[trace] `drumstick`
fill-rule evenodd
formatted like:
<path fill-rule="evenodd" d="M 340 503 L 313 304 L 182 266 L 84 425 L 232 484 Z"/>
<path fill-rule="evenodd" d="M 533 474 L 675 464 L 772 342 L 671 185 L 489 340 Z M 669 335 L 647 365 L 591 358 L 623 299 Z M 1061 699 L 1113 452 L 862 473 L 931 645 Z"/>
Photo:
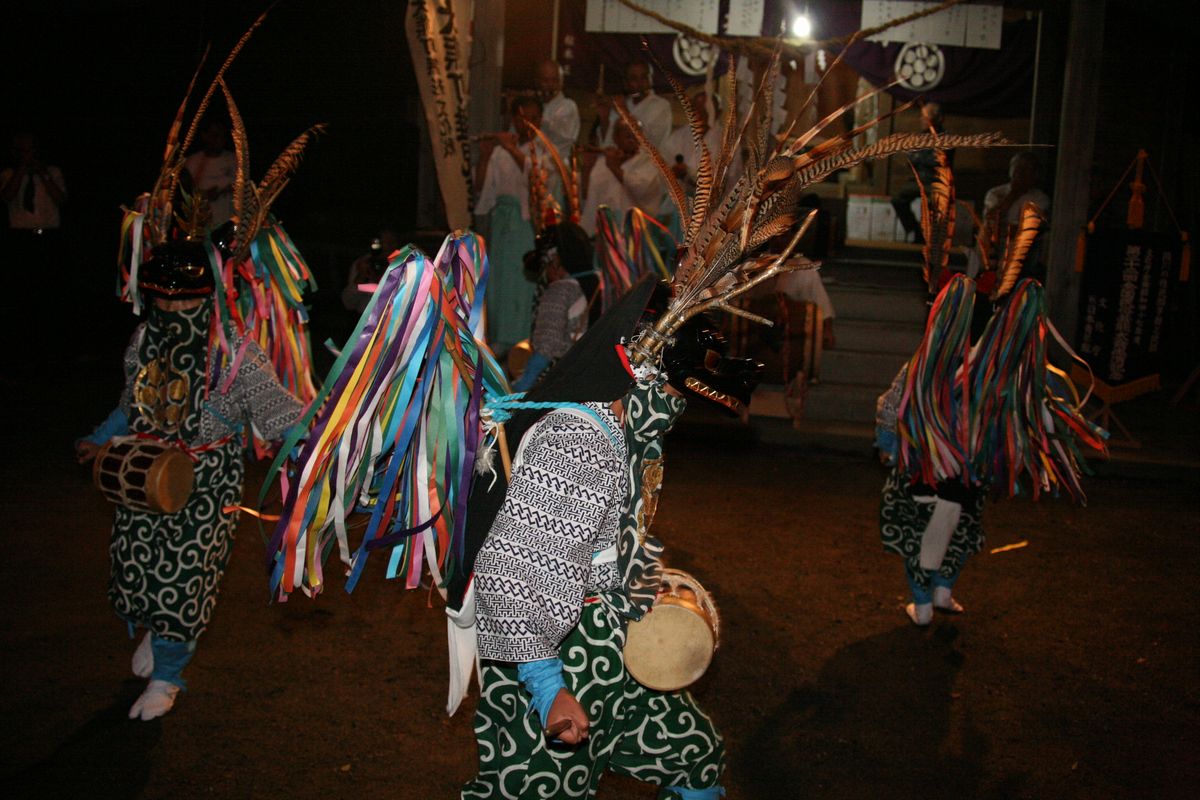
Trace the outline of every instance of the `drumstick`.
<path fill-rule="evenodd" d="M 511 480 L 512 465 L 504 425 L 501 424 L 497 426 L 497 443 L 506 477 L 506 480 Z"/>
<path fill-rule="evenodd" d="M 563 719 L 549 726 L 545 730 L 545 734 L 548 739 L 553 740 L 557 738 L 574 724 L 570 719 Z"/>

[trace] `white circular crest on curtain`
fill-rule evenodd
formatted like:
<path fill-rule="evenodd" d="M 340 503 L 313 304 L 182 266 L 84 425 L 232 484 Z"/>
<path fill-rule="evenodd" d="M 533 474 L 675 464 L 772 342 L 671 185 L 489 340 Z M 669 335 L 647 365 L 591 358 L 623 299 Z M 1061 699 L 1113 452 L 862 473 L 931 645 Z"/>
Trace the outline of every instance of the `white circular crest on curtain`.
<path fill-rule="evenodd" d="M 933 88 L 940 84 L 945 72 L 945 56 L 937 45 L 915 42 L 909 42 L 902 47 L 896 59 L 895 72 L 901 86 L 914 91 L 925 91 Z"/>
<path fill-rule="evenodd" d="M 700 40 L 691 38 L 683 34 L 677 34 L 673 44 L 673 55 L 676 65 L 686 74 L 690 76 L 699 76 L 705 74 L 709 63 L 716 57 L 716 48 L 712 45 Z"/>

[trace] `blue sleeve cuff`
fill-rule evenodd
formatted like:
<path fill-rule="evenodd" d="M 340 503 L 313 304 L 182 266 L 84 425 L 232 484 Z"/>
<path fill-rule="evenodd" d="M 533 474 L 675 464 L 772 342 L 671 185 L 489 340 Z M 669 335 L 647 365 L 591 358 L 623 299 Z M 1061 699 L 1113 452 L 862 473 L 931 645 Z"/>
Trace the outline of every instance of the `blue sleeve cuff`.
<path fill-rule="evenodd" d="M 888 462 L 894 462 L 896 458 L 899 448 L 899 441 L 895 431 L 880 427 L 876 427 L 876 445 L 879 450 L 888 457 Z"/>
<path fill-rule="evenodd" d="M 548 358 L 537 352 L 533 352 L 529 358 L 524 370 L 521 375 L 512 385 L 513 390 L 519 392 L 526 391 L 531 388 L 537 379 L 550 363 Z"/>
<path fill-rule="evenodd" d="M 562 672 L 563 664 L 559 658 L 552 658 L 518 664 L 517 669 L 519 679 L 531 696 L 531 708 L 537 712 L 544 727 L 551 706 L 560 689 L 565 688 L 565 683 Z"/>
<path fill-rule="evenodd" d="M 701 789 L 693 789 L 676 786 L 670 786 L 666 790 L 673 793 L 681 800 L 719 800 L 725 795 L 725 791 L 722 787 L 718 786 Z"/>
<path fill-rule="evenodd" d="M 118 406 L 108 416 L 90 435 L 83 437 L 78 441 L 85 441 L 102 446 L 113 437 L 128 434 L 130 429 L 127 414 Z"/>

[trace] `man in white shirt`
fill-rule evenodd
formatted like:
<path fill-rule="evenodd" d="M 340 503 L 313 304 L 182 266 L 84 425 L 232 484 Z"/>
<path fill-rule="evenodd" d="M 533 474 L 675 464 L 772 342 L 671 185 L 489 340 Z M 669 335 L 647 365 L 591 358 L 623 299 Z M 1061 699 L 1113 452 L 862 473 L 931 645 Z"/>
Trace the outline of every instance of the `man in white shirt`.
<path fill-rule="evenodd" d="M 15 166 L 4 169 L 0 174 L 0 193 L 7 207 L 9 226 L 12 231 L 56 231 L 61 225 L 60 206 L 66 201 L 66 189 L 62 174 L 58 167 L 44 164 L 40 158 L 35 137 L 30 133 L 17 133 L 13 138 L 13 157 Z"/>
<path fill-rule="evenodd" d="M 1033 152 L 1021 152 L 1011 157 L 1009 169 L 1009 182 L 992 188 L 985 194 L 983 220 L 988 232 L 987 237 L 991 266 L 995 268 L 1005 249 L 1009 235 L 1020 223 L 1021 211 L 1027 202 L 1035 204 L 1047 219 L 1049 215 L 1050 197 L 1037 186 L 1041 176 L 1041 164 Z M 982 260 L 977 250 L 972 249 L 968 262 L 968 276 L 978 278 L 982 265 Z M 1036 267 L 1040 242 L 1036 242 L 1024 262 L 1031 267 Z"/>
<path fill-rule="evenodd" d="M 194 190 L 203 193 L 209 204 L 211 215 L 209 226 L 214 229 L 229 220 L 233 213 L 232 192 L 237 172 L 237 163 L 235 154 L 225 148 L 227 129 L 217 117 L 210 117 L 199 131 L 201 149 L 186 158 L 185 167 L 191 178 Z"/>
<path fill-rule="evenodd" d="M 661 153 L 672 169 L 681 186 L 690 197 L 694 194 L 698 167 L 700 162 L 700 152 L 695 146 L 690 125 L 685 123 L 677 128 L 668 136 L 661 149 Z M 717 124 L 710 125 L 706 93 L 701 91 L 691 99 L 699 118 L 704 134 L 704 142 L 715 164 L 721 147 L 723 132 L 719 119 Z M 741 155 L 739 150 L 729 167 L 724 188 L 729 189 L 741 176 Z M 714 111 L 719 117 L 720 111 L 718 106 Z"/>
<path fill-rule="evenodd" d="M 694 142 L 690 125 L 685 122 L 670 134 L 661 147 L 661 154 L 671 167 L 677 180 L 687 196 L 690 204 L 696 189 L 697 173 L 700 162 L 700 153 Z M 723 135 L 719 106 L 713 109 L 718 124 L 710 124 L 706 93 L 702 91 L 696 94 L 691 101 L 700 119 L 701 126 L 704 131 L 704 142 L 714 162 L 718 156 Z M 673 204 L 664 203 L 662 220 L 677 242 L 683 239 L 683 221 L 679 219 Z M 740 147 L 727 171 L 724 186 L 726 191 L 736 183 L 743 171 Z"/>
<path fill-rule="evenodd" d="M 494 144 L 489 154 L 483 147 L 479 163 L 486 165 L 482 174 L 477 176 L 478 193 L 474 211 L 477 216 L 488 216 L 489 258 L 492 270 L 487 289 L 489 342 L 501 358 L 514 344 L 529 337 L 532 325 L 534 285 L 524 278 L 523 255 L 534 248 L 535 239 L 529 204 L 529 177 L 534 166 L 530 151 L 533 134 L 526 122 L 542 127 L 542 104 L 537 98 L 525 96 L 514 100 L 511 110 L 512 123 L 516 133 L 505 131 L 491 137 Z M 538 168 L 546 169 L 548 158 L 538 142 L 532 145 L 538 154 Z"/>
<path fill-rule="evenodd" d="M 654 94 L 652 90 L 652 70 L 650 64 L 643 62 L 633 62 L 628 65 L 624 74 L 625 103 L 632 116 L 640 122 L 643 130 L 650 142 L 661 150 L 672 128 L 673 116 L 670 102 L 665 98 Z M 609 109 L 607 123 L 600 139 L 600 146 L 607 147 L 614 145 L 615 123 L 619 118 L 615 109 Z"/>
<path fill-rule="evenodd" d="M 52 338 L 58 335 L 60 326 L 54 324 L 55 315 L 29 314 L 30 301 L 44 295 L 48 286 L 45 281 L 67 275 L 62 269 L 69 264 L 60 233 L 60 207 L 66 202 L 66 187 L 59 167 L 43 163 L 35 136 L 27 132 L 19 132 L 12 137 L 13 166 L 0 171 L 0 194 L 7 209 L 9 231 L 0 236 L 0 260 L 7 268 L 6 290 L 0 297 L 0 335 L 11 341 L 30 339 L 53 349 Z"/>
<path fill-rule="evenodd" d="M 605 150 L 604 157 L 598 159 L 588 174 L 581 224 L 591 237 L 596 234 L 596 213 L 601 204 L 611 207 L 620 219 L 634 206 L 653 217 L 659 213 L 665 189 L 658 171 L 649 155 L 641 150 L 633 133 L 622 120 L 616 124 L 614 135 L 615 144 Z"/>
<path fill-rule="evenodd" d="M 580 117 L 577 104 L 562 93 L 562 67 L 552 59 L 539 63 L 535 81 L 538 97 L 543 102 L 542 119 L 542 130 L 554 145 L 560 156 L 566 161 L 570 157 L 572 146 L 576 144 L 580 130 Z"/>

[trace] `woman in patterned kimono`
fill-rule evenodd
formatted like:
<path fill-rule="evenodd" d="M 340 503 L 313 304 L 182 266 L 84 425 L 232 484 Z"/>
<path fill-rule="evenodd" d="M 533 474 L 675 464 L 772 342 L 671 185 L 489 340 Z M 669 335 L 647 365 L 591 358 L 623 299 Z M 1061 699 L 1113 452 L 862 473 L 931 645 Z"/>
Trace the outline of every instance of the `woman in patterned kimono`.
<path fill-rule="evenodd" d="M 153 259 L 143 266 L 141 293 L 151 300 L 146 321 L 136 329 L 124 358 L 126 384 L 119 405 L 96 431 L 76 444 L 80 462 L 90 461 L 109 438 L 129 434 L 158 440 L 187 452 L 194 464 L 194 487 L 184 507 L 175 513 L 156 513 L 117 506 L 110 547 L 111 569 L 108 593 L 115 610 L 130 626 L 148 629 L 132 659 L 134 674 L 150 680 L 128 716 L 150 721 L 168 712 L 185 683 L 181 676 L 211 618 L 216 603 L 219 584 L 229 558 L 241 500 L 244 466 L 241 454 L 247 422 L 262 440 L 277 440 L 300 418 L 302 404 L 282 388 L 265 354 L 250 337 L 230 344 L 234 357 L 225 360 L 210 339 L 214 282 L 204 246 L 190 240 L 158 246 Z"/>

